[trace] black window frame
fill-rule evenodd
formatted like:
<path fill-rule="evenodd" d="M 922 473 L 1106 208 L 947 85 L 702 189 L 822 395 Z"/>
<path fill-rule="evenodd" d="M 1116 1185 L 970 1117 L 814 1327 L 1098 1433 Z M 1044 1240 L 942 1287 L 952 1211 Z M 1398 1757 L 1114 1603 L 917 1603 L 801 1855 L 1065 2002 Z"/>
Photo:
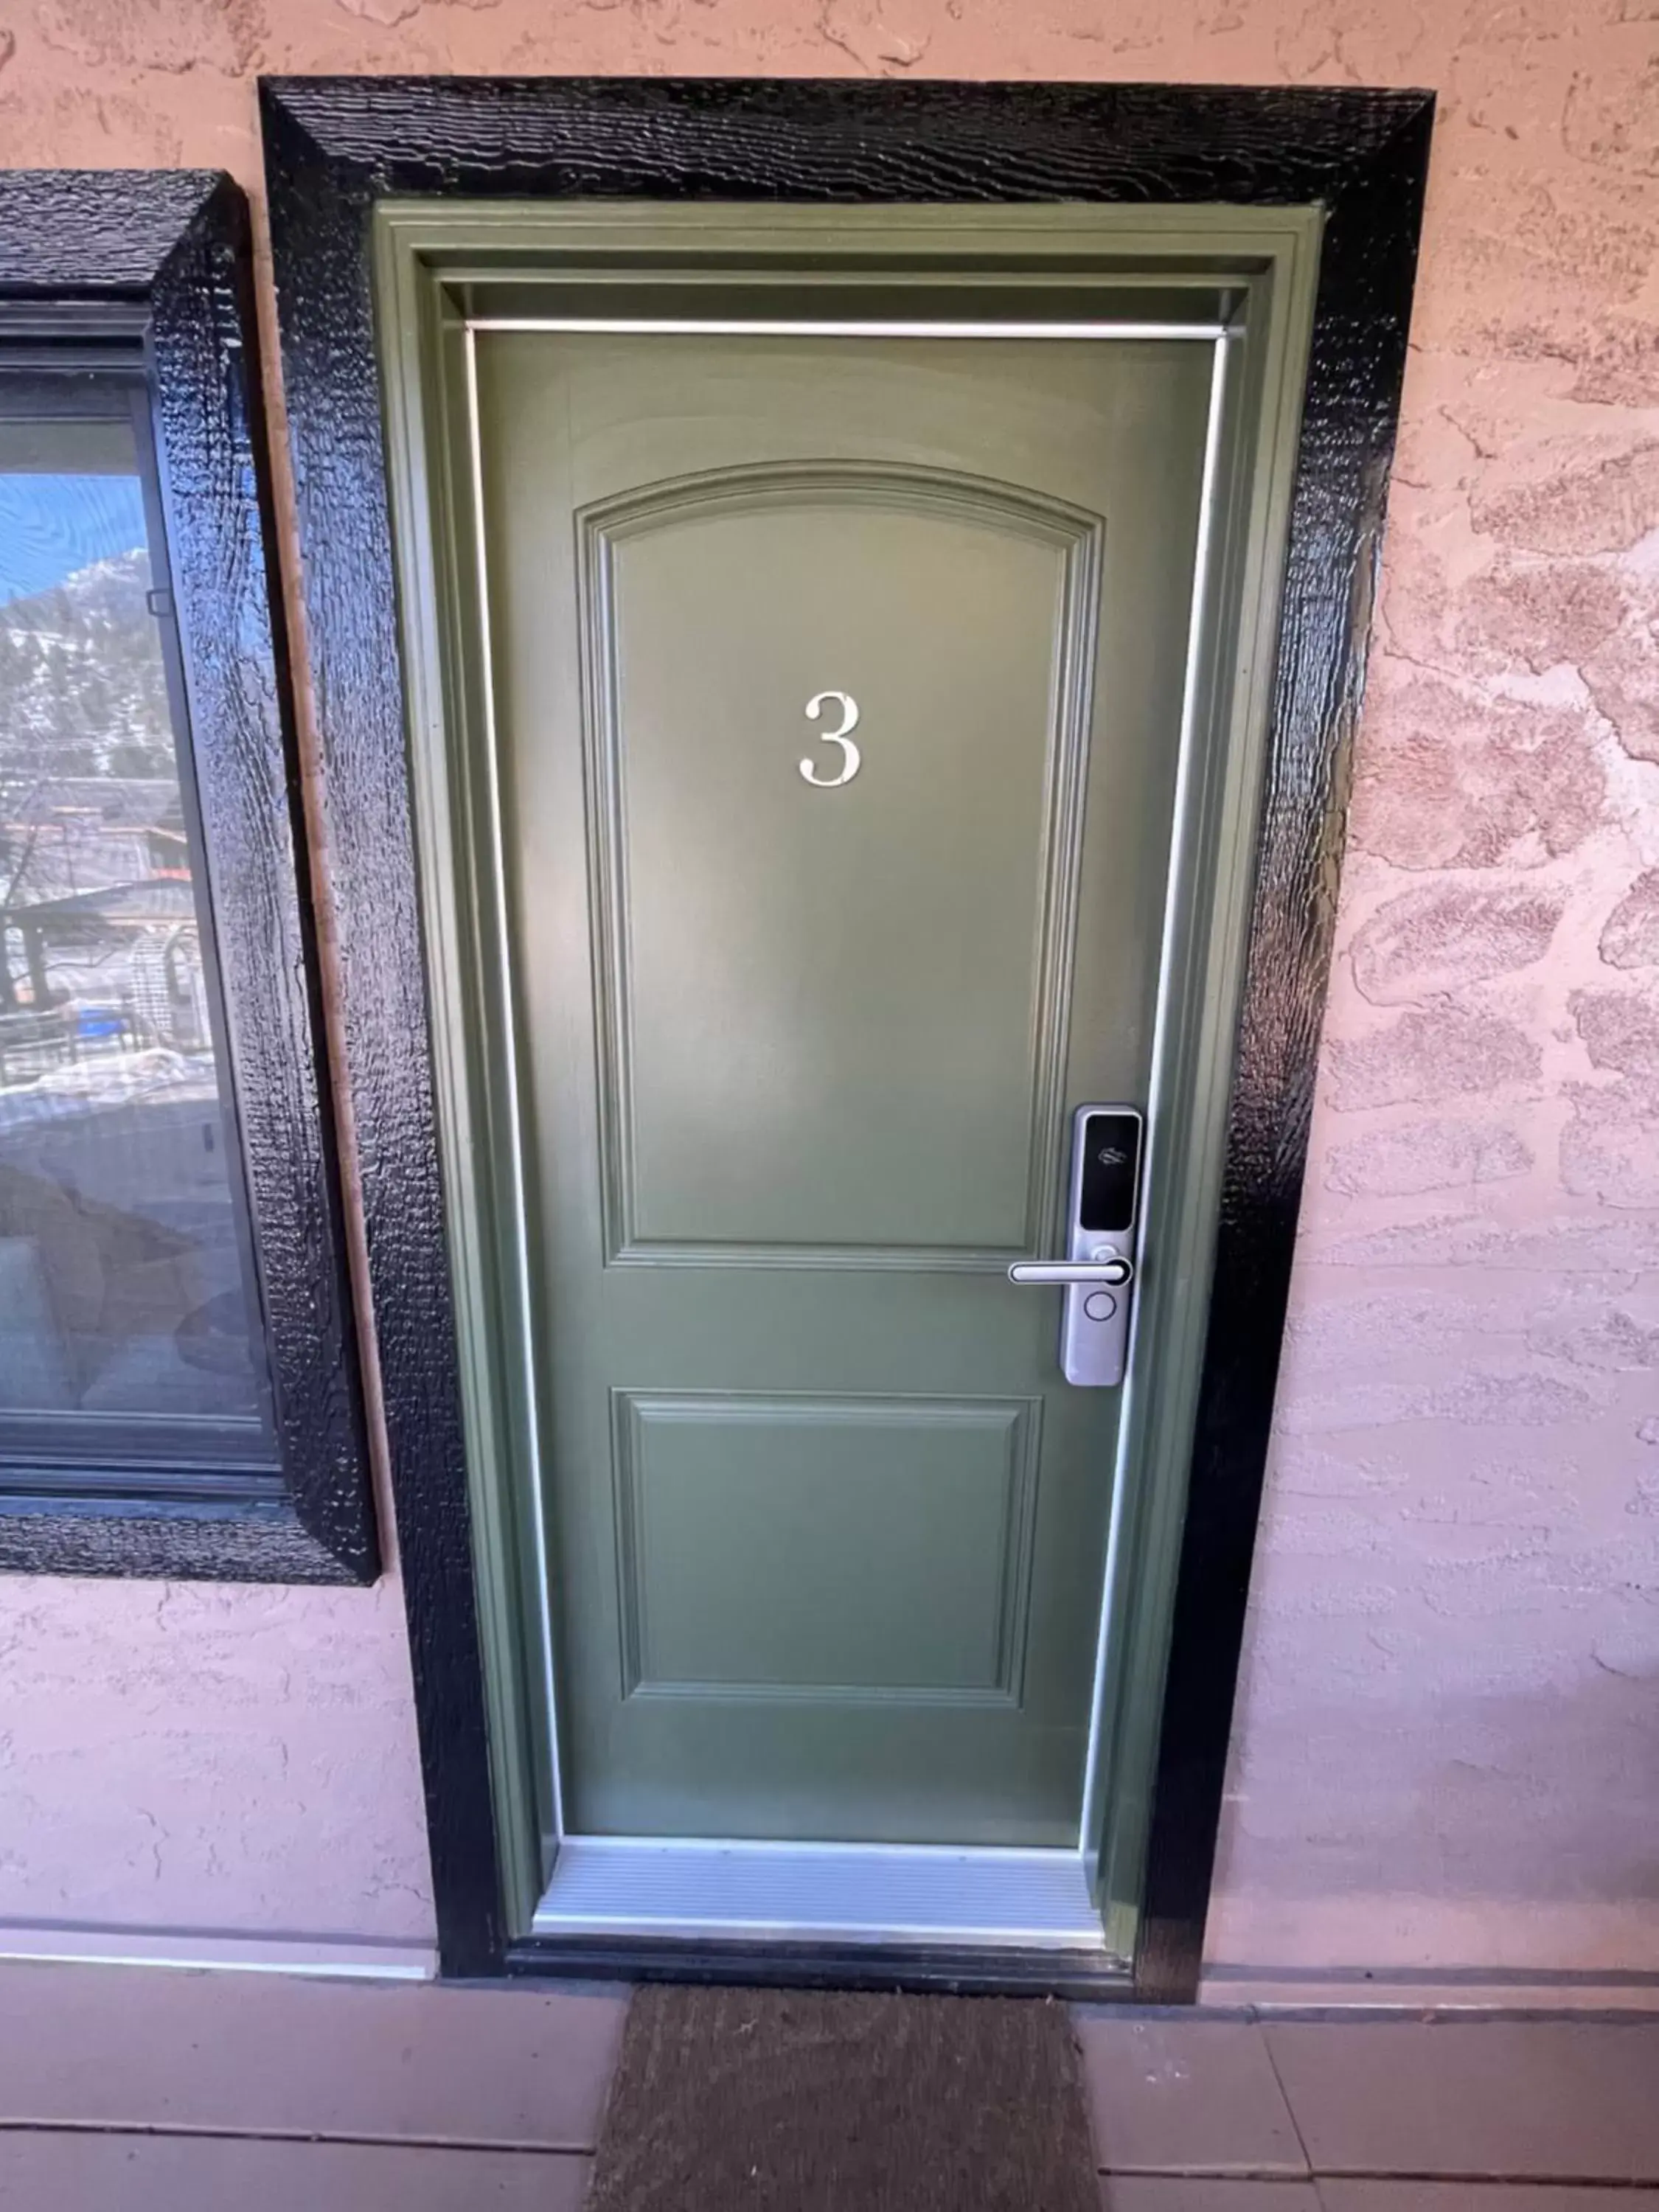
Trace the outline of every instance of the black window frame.
<path fill-rule="evenodd" d="M 0 392 L 60 396 L 65 412 L 114 413 L 118 393 L 131 399 L 185 823 L 192 838 L 233 1200 L 252 1282 L 272 1452 L 191 1458 L 165 1437 L 114 1467 L 75 1454 L 72 1434 L 54 1415 L 39 1461 L 0 1462 L 0 1570 L 263 1582 L 368 1583 L 380 1566 L 327 1058 L 324 1013 L 263 412 L 246 200 L 229 176 L 210 171 L 15 171 L 0 173 Z"/>

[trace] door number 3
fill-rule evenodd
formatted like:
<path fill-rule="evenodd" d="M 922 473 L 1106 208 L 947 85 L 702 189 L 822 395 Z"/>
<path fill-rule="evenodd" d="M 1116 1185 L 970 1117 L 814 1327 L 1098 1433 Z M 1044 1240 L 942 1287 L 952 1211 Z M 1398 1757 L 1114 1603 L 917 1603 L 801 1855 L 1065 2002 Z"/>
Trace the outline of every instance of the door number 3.
<path fill-rule="evenodd" d="M 827 702 L 841 709 L 840 726 L 820 732 L 824 741 L 840 747 L 843 759 L 837 773 L 820 776 L 811 757 L 803 757 L 799 763 L 799 772 L 805 781 L 817 788 L 832 788 L 846 785 L 858 774 L 861 763 L 860 751 L 850 735 L 860 720 L 859 704 L 851 695 L 838 690 L 828 690 L 815 695 L 805 706 L 805 717 L 817 723 Z"/>

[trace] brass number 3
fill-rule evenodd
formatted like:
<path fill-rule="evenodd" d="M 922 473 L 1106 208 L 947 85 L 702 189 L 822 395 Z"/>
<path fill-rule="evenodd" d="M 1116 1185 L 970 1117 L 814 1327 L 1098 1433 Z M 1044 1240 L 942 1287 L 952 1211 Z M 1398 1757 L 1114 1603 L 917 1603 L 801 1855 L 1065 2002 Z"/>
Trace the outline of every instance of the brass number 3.
<path fill-rule="evenodd" d="M 804 712 L 809 720 L 817 722 L 826 702 L 838 703 L 842 714 L 839 727 L 821 732 L 824 741 L 840 746 L 843 758 L 838 773 L 825 776 L 819 775 L 811 757 L 802 757 L 798 765 L 803 780 L 817 788 L 834 788 L 848 783 L 858 774 L 861 763 L 860 752 L 850 736 L 860 719 L 857 700 L 844 691 L 831 690 L 819 692 L 807 702 Z"/>

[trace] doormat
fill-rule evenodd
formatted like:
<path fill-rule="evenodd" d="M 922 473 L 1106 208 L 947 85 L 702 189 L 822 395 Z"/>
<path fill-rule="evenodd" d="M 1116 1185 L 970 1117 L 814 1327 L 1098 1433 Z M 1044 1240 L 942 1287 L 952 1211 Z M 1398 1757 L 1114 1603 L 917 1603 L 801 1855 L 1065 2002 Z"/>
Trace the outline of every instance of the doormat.
<path fill-rule="evenodd" d="M 635 1991 L 609 2100 L 585 2212 L 1099 2212 L 1098 2183 L 1068 2008 L 1051 2001 L 656 1986 Z"/>

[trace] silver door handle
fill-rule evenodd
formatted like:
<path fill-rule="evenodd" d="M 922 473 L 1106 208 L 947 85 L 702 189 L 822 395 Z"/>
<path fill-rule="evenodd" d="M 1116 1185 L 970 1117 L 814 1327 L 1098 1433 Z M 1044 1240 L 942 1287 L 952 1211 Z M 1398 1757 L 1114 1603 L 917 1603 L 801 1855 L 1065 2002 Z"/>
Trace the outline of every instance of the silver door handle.
<path fill-rule="evenodd" d="M 1098 1262 L 1082 1263 L 1042 1262 L 1013 1264 L 1007 1269 L 1010 1281 L 1018 1285 L 1094 1285 L 1123 1286 L 1133 1280 L 1134 1268 L 1130 1260 L 1118 1255 Z"/>

